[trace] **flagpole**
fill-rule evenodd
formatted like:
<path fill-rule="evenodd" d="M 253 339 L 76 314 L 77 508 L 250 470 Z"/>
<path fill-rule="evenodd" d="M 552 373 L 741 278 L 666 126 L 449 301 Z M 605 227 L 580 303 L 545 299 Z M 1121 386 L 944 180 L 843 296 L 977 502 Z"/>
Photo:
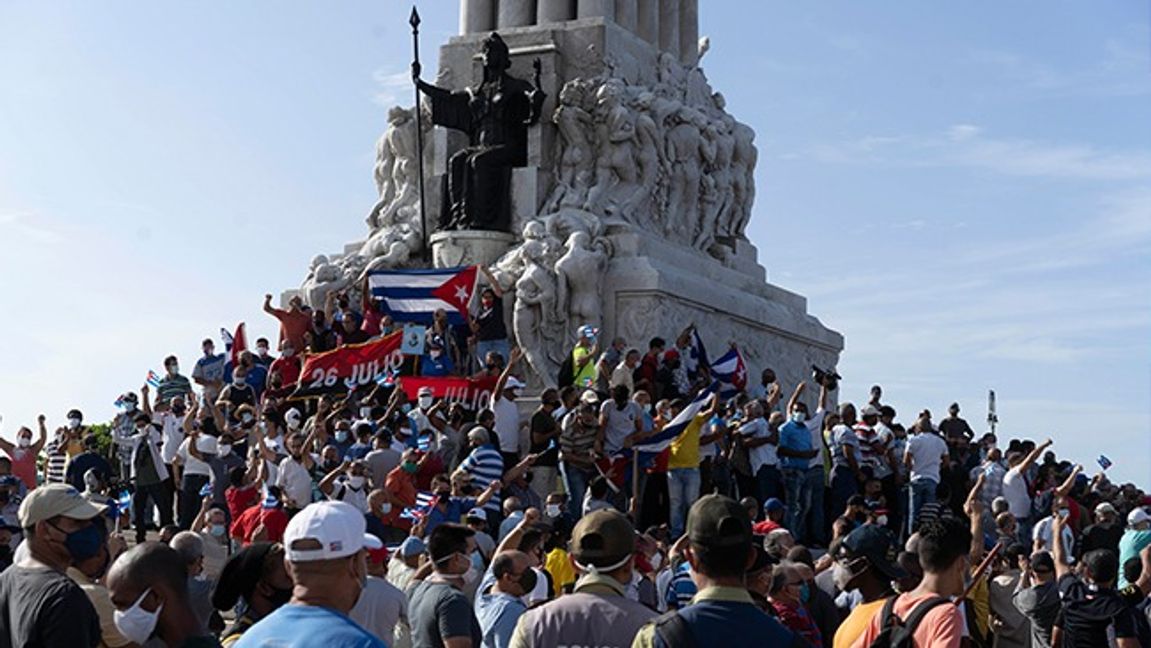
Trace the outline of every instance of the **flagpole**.
<path fill-rule="evenodd" d="M 431 262 L 431 248 L 428 233 L 425 203 L 425 188 L 423 168 L 424 145 L 422 127 L 422 112 L 420 106 L 420 92 L 417 74 L 413 79 L 415 98 L 414 110 L 415 114 L 417 155 L 417 181 L 419 197 L 419 207 L 421 227 L 421 234 L 424 248 L 423 253 L 425 262 Z M 413 6 L 409 21 L 412 29 L 413 51 L 413 69 L 419 69 L 419 26 L 421 21 L 416 6 Z"/>

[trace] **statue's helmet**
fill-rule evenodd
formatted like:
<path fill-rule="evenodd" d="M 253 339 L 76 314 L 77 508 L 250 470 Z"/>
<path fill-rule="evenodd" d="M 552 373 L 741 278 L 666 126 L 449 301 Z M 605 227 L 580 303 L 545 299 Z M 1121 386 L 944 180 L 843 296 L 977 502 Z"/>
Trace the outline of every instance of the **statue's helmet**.
<path fill-rule="evenodd" d="M 480 54 L 485 68 L 491 67 L 499 71 L 503 71 L 510 67 L 510 53 L 507 45 L 498 33 L 494 32 L 482 42 Z"/>
<path fill-rule="evenodd" d="M 403 121 L 408 117 L 409 113 L 408 109 L 406 109 L 400 106 L 392 106 L 388 112 L 388 119 L 389 123 L 398 123 Z"/>

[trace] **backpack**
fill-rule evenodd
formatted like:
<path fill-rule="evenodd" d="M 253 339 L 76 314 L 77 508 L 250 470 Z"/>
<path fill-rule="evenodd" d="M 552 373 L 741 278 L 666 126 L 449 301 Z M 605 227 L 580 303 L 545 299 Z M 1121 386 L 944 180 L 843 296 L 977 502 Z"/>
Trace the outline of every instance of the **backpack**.
<path fill-rule="evenodd" d="M 575 381 L 574 376 L 574 362 L 572 358 L 572 353 L 568 352 L 560 366 L 557 375 L 557 384 L 560 389 L 567 386 L 574 385 Z"/>
<path fill-rule="evenodd" d="M 923 602 L 916 606 L 908 616 L 906 620 L 902 620 L 894 614 L 893 610 L 896 597 L 891 597 L 885 603 L 881 613 L 881 633 L 869 644 L 869 648 L 914 648 L 913 633 L 919 624 L 929 611 L 941 604 L 949 603 L 948 598 L 936 597 Z"/>
<path fill-rule="evenodd" d="M 670 611 L 653 620 L 655 634 L 664 645 L 675 648 L 696 648 L 698 644 L 695 639 L 686 620 L 676 611 Z M 805 648 L 809 645 L 798 634 L 793 632 L 793 640 L 787 648 Z"/>

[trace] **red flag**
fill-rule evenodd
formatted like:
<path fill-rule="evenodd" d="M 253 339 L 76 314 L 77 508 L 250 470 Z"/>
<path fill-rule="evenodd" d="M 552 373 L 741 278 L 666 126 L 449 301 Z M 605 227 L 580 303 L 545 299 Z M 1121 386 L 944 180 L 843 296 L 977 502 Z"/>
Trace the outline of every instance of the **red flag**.
<path fill-rule="evenodd" d="M 241 321 L 238 325 L 232 337 L 230 355 L 233 368 L 239 365 L 239 357 L 242 352 L 247 350 L 246 332 L 245 323 Z"/>

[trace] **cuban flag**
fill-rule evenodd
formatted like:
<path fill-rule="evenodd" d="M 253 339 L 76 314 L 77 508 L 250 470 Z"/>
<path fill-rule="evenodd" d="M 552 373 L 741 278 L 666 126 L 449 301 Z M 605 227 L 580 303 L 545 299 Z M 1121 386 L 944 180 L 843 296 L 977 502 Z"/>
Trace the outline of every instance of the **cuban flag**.
<path fill-rule="evenodd" d="M 689 344 L 685 360 L 685 366 L 691 379 L 695 380 L 701 367 L 707 369 L 710 365 L 705 347 L 697 328 L 694 325 L 690 327 L 689 340 Z"/>
<path fill-rule="evenodd" d="M 1111 460 L 1104 455 L 1101 454 L 1097 461 L 1101 468 L 1105 471 L 1110 468 L 1114 464 Z"/>
<path fill-rule="evenodd" d="M 419 521 L 430 513 L 436 502 L 436 497 L 432 492 L 421 491 L 417 493 L 415 506 L 407 507 L 401 511 L 400 518 L 413 521 Z"/>
<path fill-rule="evenodd" d="M 220 331 L 222 340 L 229 355 L 232 367 L 239 366 L 239 355 L 247 349 L 246 334 L 246 328 L 245 323 L 241 322 L 237 327 L 234 334 L 221 327 Z"/>
<path fill-rule="evenodd" d="M 376 377 L 376 383 L 381 386 L 386 387 L 395 387 L 398 378 L 398 374 L 396 371 L 388 369 L 383 372 Z"/>
<path fill-rule="evenodd" d="M 700 392 L 695 399 L 657 433 L 653 436 L 643 441 L 642 445 L 634 446 L 634 450 L 641 452 L 660 452 L 669 447 L 671 443 L 683 433 L 695 417 L 704 410 L 718 385 L 714 384 Z"/>
<path fill-rule="evenodd" d="M 119 516 L 120 515 L 125 515 L 131 510 L 132 500 L 132 495 L 127 490 L 122 491 L 116 503 Z"/>
<path fill-rule="evenodd" d="M 439 309 L 444 309 L 448 315 L 449 322 L 454 325 L 466 324 L 469 304 L 475 291 L 477 276 L 477 266 L 468 266 L 444 269 L 398 270 L 383 270 L 370 272 L 368 276 L 368 286 L 371 296 L 382 303 L 383 311 L 399 322 L 409 322 L 432 323 L 434 312 Z"/>
<path fill-rule="evenodd" d="M 146 377 L 146 383 L 150 386 L 154 388 L 158 388 L 162 377 L 153 370 L 149 370 Z"/>
<path fill-rule="evenodd" d="M 730 350 L 711 365 L 711 375 L 719 385 L 719 398 L 726 400 L 732 398 L 746 388 L 748 375 L 745 363 L 737 347 L 733 346 Z"/>

